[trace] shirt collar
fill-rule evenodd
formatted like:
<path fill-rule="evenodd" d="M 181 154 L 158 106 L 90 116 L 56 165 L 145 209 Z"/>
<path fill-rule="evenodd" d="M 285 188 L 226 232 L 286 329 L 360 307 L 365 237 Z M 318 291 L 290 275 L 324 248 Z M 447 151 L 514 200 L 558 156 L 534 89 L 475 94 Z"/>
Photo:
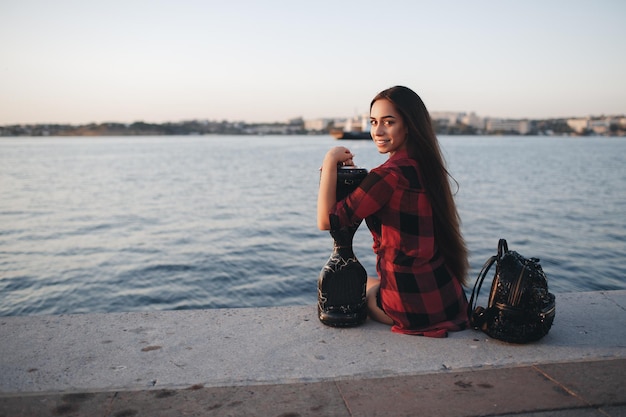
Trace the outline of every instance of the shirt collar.
<path fill-rule="evenodd" d="M 404 159 L 408 159 L 409 157 L 408 151 L 406 149 L 402 149 L 397 151 L 393 154 L 393 155 L 389 157 L 389 160 L 395 160 Z"/>

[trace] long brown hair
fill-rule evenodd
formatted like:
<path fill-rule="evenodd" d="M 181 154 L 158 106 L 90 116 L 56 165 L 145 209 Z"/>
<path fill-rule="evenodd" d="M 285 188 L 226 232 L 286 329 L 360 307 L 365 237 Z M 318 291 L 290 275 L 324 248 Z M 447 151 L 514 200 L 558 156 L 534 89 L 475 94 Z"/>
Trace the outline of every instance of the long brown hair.
<path fill-rule="evenodd" d="M 460 220 L 451 189 L 450 179 L 454 180 L 447 170 L 445 163 L 432 123 L 429 113 L 420 97 L 411 89 L 401 86 L 395 86 L 380 92 L 371 102 L 370 109 L 376 101 L 383 99 L 390 101 L 401 115 L 405 124 L 408 128 L 407 143 L 407 149 L 409 156 L 417 161 L 424 183 L 424 187 L 431 203 L 433 210 L 435 241 L 445 260 L 446 264 L 461 283 L 466 286 L 469 266 L 468 259 L 468 252 L 460 230 Z"/>

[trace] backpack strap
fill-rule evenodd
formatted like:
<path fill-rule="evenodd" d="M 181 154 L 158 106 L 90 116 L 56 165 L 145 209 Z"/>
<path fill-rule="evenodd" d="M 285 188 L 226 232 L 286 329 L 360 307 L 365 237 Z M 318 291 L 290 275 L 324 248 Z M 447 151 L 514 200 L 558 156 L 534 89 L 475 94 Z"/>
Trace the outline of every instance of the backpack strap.
<path fill-rule="evenodd" d="M 514 284 L 509 291 L 508 300 L 509 305 L 514 307 L 518 307 L 521 301 L 522 291 L 523 293 L 522 285 L 524 277 L 527 273 L 527 266 L 530 260 L 526 259 L 521 267 L 521 269 Z"/>
<path fill-rule="evenodd" d="M 475 283 L 468 306 L 468 310 L 467 313 L 471 323 L 473 326 L 478 327 L 479 325 L 478 323 L 474 323 L 475 319 L 475 310 L 477 309 L 475 305 L 478 300 L 478 296 L 483 282 L 488 272 L 494 263 L 499 260 L 499 257 L 494 255 L 489 258 L 485 263 L 482 268 Z M 480 306 L 478 309 L 482 309 Z"/>
<path fill-rule="evenodd" d="M 499 261 L 503 256 L 505 254 L 508 252 L 509 252 L 508 247 L 507 241 L 504 239 L 499 239 L 498 245 L 498 249 L 497 256 Z"/>

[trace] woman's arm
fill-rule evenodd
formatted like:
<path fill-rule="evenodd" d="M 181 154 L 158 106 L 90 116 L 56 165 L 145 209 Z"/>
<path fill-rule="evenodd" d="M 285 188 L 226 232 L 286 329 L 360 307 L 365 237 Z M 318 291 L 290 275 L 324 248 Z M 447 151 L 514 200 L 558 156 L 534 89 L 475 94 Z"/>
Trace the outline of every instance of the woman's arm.
<path fill-rule="evenodd" d="M 337 165 L 353 165 L 353 155 L 346 147 L 334 147 L 328 151 L 325 157 L 321 168 L 320 183 L 317 206 L 317 222 L 319 230 L 330 230 L 330 225 L 329 215 L 336 202 Z"/>

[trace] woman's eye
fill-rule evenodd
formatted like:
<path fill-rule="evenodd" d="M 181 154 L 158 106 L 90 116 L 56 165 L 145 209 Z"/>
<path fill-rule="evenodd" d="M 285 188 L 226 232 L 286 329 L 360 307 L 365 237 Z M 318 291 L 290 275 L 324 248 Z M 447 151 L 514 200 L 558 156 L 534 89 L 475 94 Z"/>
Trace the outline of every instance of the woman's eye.
<path fill-rule="evenodd" d="M 375 126 L 376 125 L 376 121 L 374 120 L 370 120 L 370 125 Z"/>

